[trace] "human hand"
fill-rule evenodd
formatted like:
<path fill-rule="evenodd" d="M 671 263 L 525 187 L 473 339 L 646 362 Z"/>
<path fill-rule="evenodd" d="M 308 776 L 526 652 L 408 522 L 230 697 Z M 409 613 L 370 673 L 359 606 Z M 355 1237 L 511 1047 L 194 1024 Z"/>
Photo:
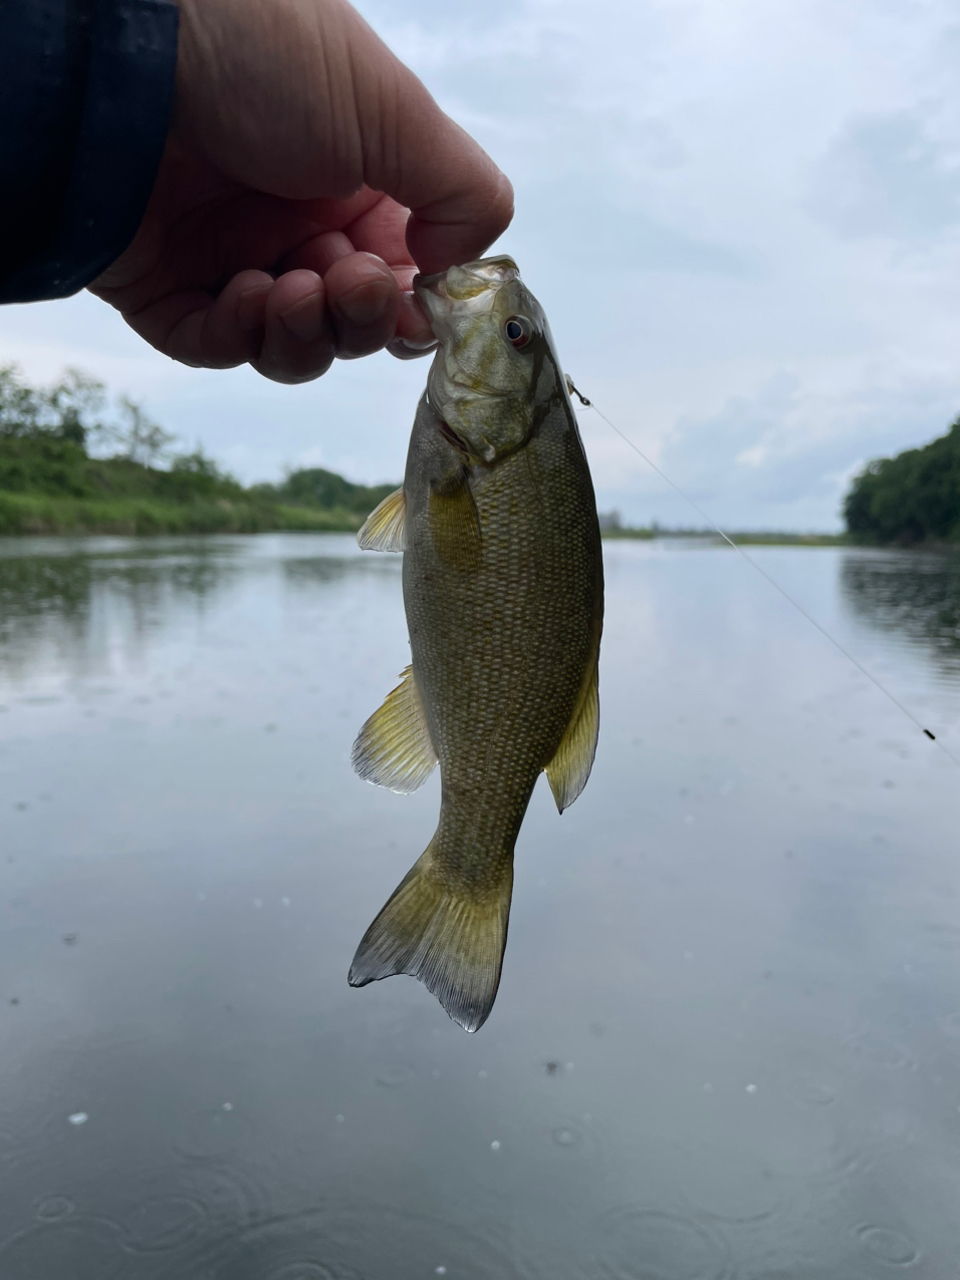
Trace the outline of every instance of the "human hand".
<path fill-rule="evenodd" d="M 175 115 L 155 186 L 135 240 L 89 288 L 117 308 L 136 331 L 160 351 L 187 365 L 222 369 L 248 362 L 266 377 L 291 384 L 324 374 L 335 357 L 352 359 L 386 347 L 401 357 L 424 353 L 434 337 L 410 290 L 415 271 L 433 272 L 476 257 L 506 228 L 512 216 L 512 190 L 507 180 L 475 142 L 441 111 L 419 80 L 400 63 L 345 0 L 181 0 Z"/>

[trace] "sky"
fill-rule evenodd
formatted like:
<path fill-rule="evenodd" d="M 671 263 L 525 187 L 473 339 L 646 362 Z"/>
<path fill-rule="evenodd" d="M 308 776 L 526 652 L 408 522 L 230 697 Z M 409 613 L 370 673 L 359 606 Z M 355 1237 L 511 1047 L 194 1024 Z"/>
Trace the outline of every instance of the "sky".
<path fill-rule="evenodd" d="M 867 460 L 934 439 L 960 412 L 960 10 L 939 0 L 456 0 L 363 0 L 357 7 L 449 112 L 477 138 L 513 180 L 518 201 L 515 222 L 495 248 L 511 254 L 547 311 L 563 364 L 582 391 L 714 519 L 730 529 L 835 530 L 848 481 Z M 80 366 L 136 400 L 188 448 L 198 443 L 244 481 L 278 478 L 287 467 L 319 465 L 367 483 L 399 479 L 427 364 L 379 356 L 334 366 L 326 376 L 301 388 L 272 384 L 249 370 L 199 371 L 177 366 L 145 345 L 102 303 L 85 294 L 66 301 L 0 308 L 0 362 L 16 361 L 32 381 L 52 380 L 66 365 Z M 699 527 L 702 522 L 610 428 L 587 409 L 580 420 L 602 510 L 617 509 L 628 523 Z"/>

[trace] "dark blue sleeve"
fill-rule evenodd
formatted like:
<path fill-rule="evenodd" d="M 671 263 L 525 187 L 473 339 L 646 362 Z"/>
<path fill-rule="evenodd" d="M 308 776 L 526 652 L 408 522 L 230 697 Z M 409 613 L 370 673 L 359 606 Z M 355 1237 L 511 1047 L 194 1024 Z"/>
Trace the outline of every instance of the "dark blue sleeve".
<path fill-rule="evenodd" d="M 163 0 L 7 0 L 0 30 L 0 302 L 24 302 L 68 296 L 85 286 L 120 255 L 134 237 L 152 189 L 166 139 L 173 101 L 178 15 L 176 6 Z"/>

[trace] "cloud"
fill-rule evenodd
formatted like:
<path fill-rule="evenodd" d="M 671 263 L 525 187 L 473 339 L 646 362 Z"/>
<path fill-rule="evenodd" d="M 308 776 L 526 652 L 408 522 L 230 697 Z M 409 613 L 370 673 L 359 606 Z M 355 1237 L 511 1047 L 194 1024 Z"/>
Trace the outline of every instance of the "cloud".
<path fill-rule="evenodd" d="M 844 237 L 881 236 L 919 241 L 941 235 L 960 224 L 960 164 L 956 150 L 936 140 L 921 112 L 905 110 L 858 120 L 846 126 L 815 170 L 811 208 Z"/>
<path fill-rule="evenodd" d="M 838 527 L 841 500 L 850 479 L 870 458 L 925 442 L 944 431 L 956 412 L 959 392 L 955 381 L 921 380 L 879 386 L 876 373 L 851 386 L 818 387 L 790 372 L 782 371 L 765 380 L 752 397 L 732 396 L 716 413 L 702 418 L 679 418 L 661 451 L 660 466 L 681 488 L 718 518 L 738 528 L 758 527 L 779 511 L 806 512 L 814 527 Z"/>

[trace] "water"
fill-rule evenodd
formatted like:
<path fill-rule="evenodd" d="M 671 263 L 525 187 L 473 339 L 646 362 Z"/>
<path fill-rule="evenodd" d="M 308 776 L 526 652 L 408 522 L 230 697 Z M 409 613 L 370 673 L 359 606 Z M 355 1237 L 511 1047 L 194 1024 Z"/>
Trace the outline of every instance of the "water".
<path fill-rule="evenodd" d="M 359 936 L 434 831 L 438 779 L 406 799 L 358 782 L 348 768 L 352 736 L 408 660 L 397 558 L 358 553 L 348 537 L 267 536 L 255 539 L 22 541 L 0 543 L 0 1269 L 2 1280 L 559 1280 L 857 1280 L 956 1277 L 960 1249 L 960 867 L 957 855 L 958 770 L 732 552 L 703 545 L 607 544 L 608 612 L 601 671 L 602 739 L 590 787 L 561 820 L 541 782 L 520 838 L 510 938 L 498 1004 L 481 1033 L 467 1037 L 411 978 L 351 991 L 345 974 Z M 751 552 L 960 755 L 960 564 L 937 555 L 784 548 Z"/>

